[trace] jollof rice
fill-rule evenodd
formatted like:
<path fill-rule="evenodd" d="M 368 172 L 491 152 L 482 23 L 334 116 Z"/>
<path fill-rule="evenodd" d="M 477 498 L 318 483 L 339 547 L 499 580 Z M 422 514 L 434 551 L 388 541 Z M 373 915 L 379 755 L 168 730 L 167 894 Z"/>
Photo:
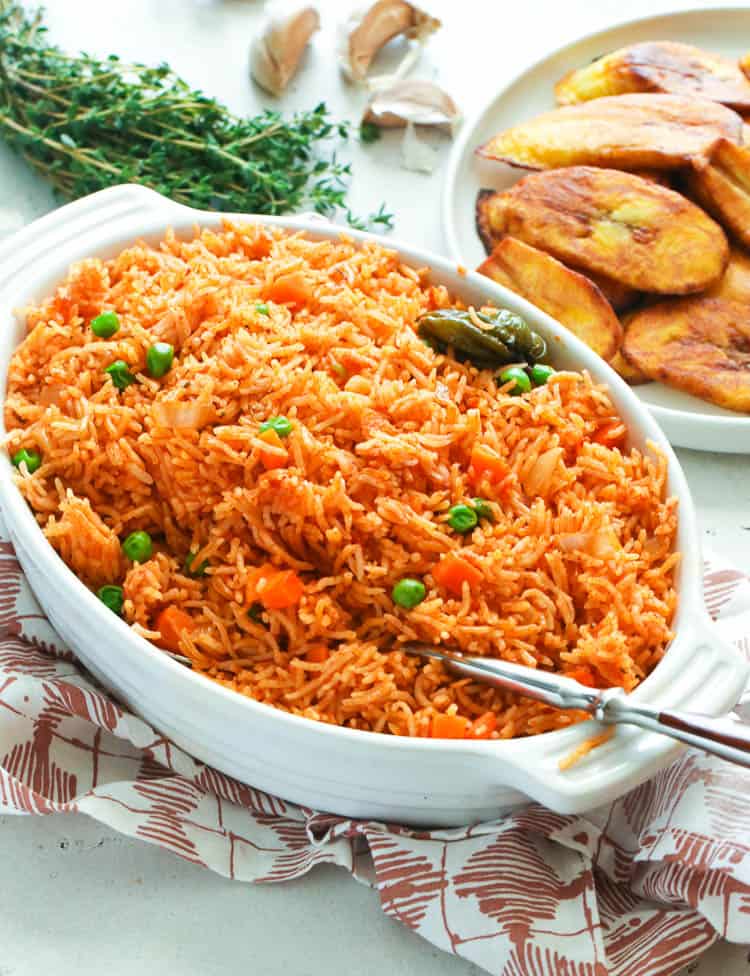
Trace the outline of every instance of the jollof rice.
<path fill-rule="evenodd" d="M 319 721 L 402 735 L 467 735 L 505 738 L 556 729 L 581 717 L 446 675 L 439 665 L 398 651 L 399 641 L 419 640 L 574 675 L 589 685 L 635 687 L 659 661 L 668 642 L 676 600 L 674 585 L 676 501 L 665 496 L 666 461 L 631 448 L 607 391 L 584 374 L 560 372 L 529 394 L 513 397 L 493 376 L 434 351 L 417 336 L 413 323 L 422 312 L 455 304 L 448 291 L 380 245 L 309 239 L 266 227 L 226 225 L 182 241 L 170 233 L 156 248 L 140 242 L 110 260 L 87 260 L 74 267 L 54 296 L 28 312 L 28 335 L 12 358 L 5 414 L 9 451 L 36 449 L 43 460 L 34 474 L 20 469 L 18 484 L 52 545 L 87 586 L 120 585 L 124 592 L 123 616 L 136 632 L 157 643 L 167 640 L 156 621 L 167 607 L 190 617 L 171 647 L 190 659 L 195 670 L 261 702 Z M 302 583 L 296 603 L 277 610 L 259 603 L 261 566 L 290 571 L 285 580 Z M 448 509 L 480 496 L 492 514 L 463 536 L 448 525 Z M 457 593 L 440 584 L 433 571 L 448 554 L 457 554 L 473 571 Z M 146 372 L 146 351 L 157 340 L 174 345 L 174 365 L 161 380 Z M 152 557 L 139 564 L 126 558 L 120 542 L 134 530 L 146 530 L 154 540 Z M 391 589 L 404 577 L 423 583 L 427 596 L 411 610 L 395 605 Z M 89 327 L 93 316 L 115 310 L 121 329 L 112 338 L 97 338 Z M 119 392 L 104 369 L 115 360 L 127 362 L 136 380 Z M 260 424 L 280 416 L 292 424 L 288 437 L 260 437 Z M 471 465 L 477 444 L 498 461 L 491 472 Z"/>

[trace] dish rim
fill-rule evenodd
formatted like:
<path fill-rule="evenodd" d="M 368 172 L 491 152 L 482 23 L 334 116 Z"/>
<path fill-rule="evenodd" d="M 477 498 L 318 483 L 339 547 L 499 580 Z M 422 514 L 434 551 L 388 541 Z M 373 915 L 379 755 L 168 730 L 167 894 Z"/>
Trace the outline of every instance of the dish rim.
<path fill-rule="evenodd" d="M 51 278 L 58 282 L 70 264 L 82 257 L 113 253 L 140 237 L 159 238 L 172 225 L 179 234 L 197 226 L 217 226 L 225 219 L 267 224 L 326 238 L 345 235 L 360 243 L 373 242 L 398 252 L 406 263 L 428 265 L 439 281 L 456 275 L 496 303 L 511 306 L 559 337 L 570 353 L 600 382 L 606 381 L 613 391 L 618 409 L 638 419 L 626 423 L 643 439 L 655 442 L 668 460 L 668 493 L 677 496 L 679 504 L 678 534 L 683 555 L 677 582 L 678 607 L 673 625 L 675 635 L 660 663 L 632 693 L 635 700 L 652 701 L 677 677 L 684 655 L 693 655 L 703 641 L 719 647 L 729 665 L 738 666 L 727 645 L 711 627 L 702 596 L 702 563 L 695 511 L 684 473 L 667 439 L 652 416 L 623 380 L 578 339 L 534 306 L 475 272 L 462 272 L 452 259 L 379 235 L 339 227 L 315 216 L 272 217 L 199 211 L 177 204 L 144 187 L 125 185 L 104 190 L 52 212 L 0 244 L 0 316 L 16 317 L 5 305 L 9 278 L 17 291 L 23 287 L 32 298 L 34 277 L 37 289 L 48 289 L 49 266 L 64 268 Z M 174 661 L 109 611 L 62 560 L 42 532 L 27 503 L 14 483 L 10 461 L 5 451 L 0 462 L 0 504 L 45 574 L 53 578 L 57 589 L 91 619 L 92 627 L 113 630 L 112 643 L 123 641 L 174 680 L 186 683 L 186 692 L 209 693 L 218 703 L 226 702 L 310 736 L 322 737 L 351 749 L 366 750 L 381 746 L 400 752 L 450 753 L 509 761 L 520 778 L 518 759 L 524 754 L 563 756 L 601 728 L 592 720 L 534 736 L 478 742 L 411 737 L 347 728 L 295 715 L 236 692 Z M 100 239 L 92 251 L 86 233 L 76 234 L 62 258 L 51 242 L 41 261 L 48 274 L 13 275 L 13 260 L 23 262 L 24 251 L 62 228 L 72 228 L 90 212 L 95 222 L 87 233 Z M 631 737 L 621 730 L 601 751 L 613 746 L 614 755 L 596 775 L 600 788 L 611 788 L 626 777 L 622 767 L 632 763 L 633 741 L 642 742 L 649 734 L 637 729 Z M 642 762 L 662 765 L 682 749 L 672 740 L 653 736 L 647 749 L 644 745 Z M 101 230 L 104 215 L 121 197 L 132 209 L 130 225 L 123 216 L 118 232 Z M 569 772 L 550 785 L 555 795 L 574 796 L 581 785 Z M 0 397 L 5 398 L 7 375 L 0 376 Z M 18 346 L 14 336 L 4 340 L 10 350 Z M 0 433 L 5 434 L 4 419 L 0 417 Z M 687 698 L 696 694 L 692 685 Z M 686 551 L 685 540 L 693 542 Z"/>

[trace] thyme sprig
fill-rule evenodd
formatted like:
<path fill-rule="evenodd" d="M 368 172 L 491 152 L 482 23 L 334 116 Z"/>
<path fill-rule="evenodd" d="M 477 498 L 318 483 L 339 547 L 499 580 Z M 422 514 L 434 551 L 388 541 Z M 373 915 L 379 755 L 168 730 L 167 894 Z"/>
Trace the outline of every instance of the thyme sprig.
<path fill-rule="evenodd" d="M 87 54 L 70 56 L 48 42 L 41 14 L 29 15 L 13 0 L 0 0 L 0 135 L 52 184 L 59 195 L 70 200 L 121 182 L 140 183 L 193 208 L 274 215 L 306 208 L 329 216 L 342 209 L 357 226 L 363 222 L 347 211 L 346 197 L 351 165 L 340 162 L 328 143 L 349 135 L 348 123 L 332 121 L 324 103 L 288 118 L 270 109 L 251 119 L 237 117 L 218 101 L 189 86 L 165 64 L 154 67 L 123 62 L 114 55 L 102 60 Z M 390 227 L 393 219 L 381 208 L 371 219 L 379 227 Z"/>

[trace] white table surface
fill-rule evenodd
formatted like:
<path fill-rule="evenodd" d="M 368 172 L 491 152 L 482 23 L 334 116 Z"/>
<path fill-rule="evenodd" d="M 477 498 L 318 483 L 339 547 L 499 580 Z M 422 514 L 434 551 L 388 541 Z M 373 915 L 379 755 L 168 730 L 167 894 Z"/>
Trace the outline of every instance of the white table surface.
<path fill-rule="evenodd" d="M 401 976 L 466 976 L 479 973 L 476 967 L 437 951 L 379 913 L 377 895 L 334 868 L 322 868 L 297 883 L 253 887 L 229 882 L 141 842 L 124 838 L 80 815 L 45 818 L 0 817 L 0 976 L 34 976 L 45 971 L 82 976 L 149 973 L 210 976 L 243 972 L 321 976 L 339 967 L 360 976 L 390 972 Z M 166 60 L 191 82 L 224 100 L 237 112 L 253 112 L 270 103 L 247 79 L 247 47 L 262 10 L 255 0 L 45 0 L 51 37 L 63 46 L 154 63 Z M 438 78 L 467 114 L 508 76 L 555 46 L 621 19 L 676 9 L 677 4 L 652 0 L 596 0 L 527 0 L 515 5 L 489 0 L 435 0 L 429 6 L 445 23 L 415 75 Z M 408 173 L 399 166 L 398 139 L 394 135 L 371 147 L 350 149 L 355 175 L 351 192 L 352 208 L 368 213 L 384 199 L 397 216 L 396 236 L 440 250 L 439 199 L 442 171 L 426 176 Z M 750 571 L 750 465 L 746 457 L 679 451 L 699 511 L 705 544 Z M 334 26 L 350 5 L 340 0 L 318 0 L 324 26 L 281 108 L 309 107 L 324 99 L 339 117 L 359 118 L 363 97 L 342 84 L 333 62 Z M 48 188 L 0 143 L 0 235 L 8 233 L 55 205 Z M 697 973 L 748 974 L 745 949 L 718 947 L 705 957 Z M 707 2 L 698 6 L 717 7 L 732 4 Z"/>

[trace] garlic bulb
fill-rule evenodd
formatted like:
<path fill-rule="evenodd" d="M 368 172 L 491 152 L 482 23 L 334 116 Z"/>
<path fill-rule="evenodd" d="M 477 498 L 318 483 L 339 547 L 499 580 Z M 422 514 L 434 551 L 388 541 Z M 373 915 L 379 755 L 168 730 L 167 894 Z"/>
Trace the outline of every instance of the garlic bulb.
<path fill-rule="evenodd" d="M 351 15 L 341 29 L 339 56 L 342 70 L 349 81 L 360 82 L 365 80 L 370 66 L 378 51 L 389 41 L 398 36 L 403 35 L 420 43 L 441 26 L 441 22 L 405 0 L 377 0 L 366 8 Z M 408 54 L 409 64 L 413 62 L 413 54 Z"/>
<path fill-rule="evenodd" d="M 305 49 L 312 35 L 320 27 L 320 19 L 317 11 L 311 5 L 280 14 L 268 21 L 255 39 L 251 48 L 251 73 L 256 82 L 264 89 L 275 95 L 281 95 L 296 72 Z"/>
<path fill-rule="evenodd" d="M 377 91 L 372 95 L 362 119 L 383 128 L 392 128 L 403 127 L 410 122 L 414 124 L 438 127 L 452 134 L 453 130 L 460 120 L 459 110 L 448 94 L 431 82 L 423 80 L 406 80 L 394 81 L 390 86 Z"/>

